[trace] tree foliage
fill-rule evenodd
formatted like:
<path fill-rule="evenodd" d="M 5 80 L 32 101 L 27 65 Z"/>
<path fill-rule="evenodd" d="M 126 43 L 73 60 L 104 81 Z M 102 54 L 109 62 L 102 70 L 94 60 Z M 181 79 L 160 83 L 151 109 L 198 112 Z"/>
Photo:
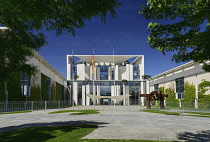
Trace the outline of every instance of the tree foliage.
<path fill-rule="evenodd" d="M 150 76 L 152 75 L 142 75 L 142 79 L 146 80 L 152 77 Z"/>
<path fill-rule="evenodd" d="M 107 14 L 110 13 L 112 17 L 116 15 L 115 9 L 121 5 L 117 0 L 96 0 L 92 1 L 86 0 L 47 0 L 41 1 L 35 0 L 31 1 L 21 0 L 2 0 L 0 4 L 0 23 L 3 24 L 13 30 L 24 31 L 28 31 L 41 30 L 44 28 L 47 30 L 56 30 L 57 35 L 61 35 L 63 30 L 68 30 L 70 35 L 75 35 L 75 31 L 74 28 L 80 28 L 84 27 L 86 21 L 90 21 L 94 17 L 101 17 L 102 22 L 105 22 Z"/>
<path fill-rule="evenodd" d="M 177 62 L 183 62 L 192 60 L 196 62 L 204 63 L 203 69 L 210 72 L 210 65 L 206 64 L 205 61 L 210 59 L 210 0 L 148 0 L 147 6 L 143 6 L 141 11 L 140 11 L 143 16 L 147 19 L 152 19 L 158 22 L 151 22 L 148 26 L 150 34 L 148 38 L 149 45 L 154 48 L 160 51 L 164 54 L 167 52 L 172 52 L 176 51 L 177 53 L 173 55 L 173 60 Z"/>
<path fill-rule="evenodd" d="M 204 78 L 202 81 L 198 86 L 199 94 L 204 95 L 205 95 L 206 91 L 210 90 L 209 86 L 210 88 L 210 81 L 206 81 Z"/>
<path fill-rule="evenodd" d="M 116 0 L 91 0 L 93 1 L 85 0 L 45 0 L 41 1 L 37 0 L 1 0 L 0 5 L 0 25 L 4 25 L 10 29 L 3 31 L 0 30 L 0 80 L 6 80 L 11 72 L 16 71 L 25 70 L 31 72 L 36 68 L 33 66 L 24 64 L 29 58 L 33 56 L 33 50 L 39 50 L 46 42 L 46 38 L 42 31 L 48 31 L 52 30 L 56 31 L 56 35 L 61 35 L 64 30 L 68 31 L 69 35 L 75 35 L 75 28 L 81 28 L 85 26 L 85 22 L 90 20 L 94 17 L 101 17 L 102 22 L 105 22 L 107 14 L 112 14 L 110 15 L 114 17 L 116 13 L 114 9 L 122 5 Z"/>

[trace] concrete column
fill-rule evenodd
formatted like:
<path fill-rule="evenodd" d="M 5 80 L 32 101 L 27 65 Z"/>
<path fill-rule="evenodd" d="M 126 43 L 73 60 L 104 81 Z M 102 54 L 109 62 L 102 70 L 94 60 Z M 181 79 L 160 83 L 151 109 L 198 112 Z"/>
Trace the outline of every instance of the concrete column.
<path fill-rule="evenodd" d="M 112 80 L 111 76 L 112 70 L 111 72 L 111 67 L 109 67 L 108 70 L 108 80 Z"/>
<path fill-rule="evenodd" d="M 111 89 L 111 96 L 114 96 L 114 86 L 112 84 Z M 111 104 L 114 104 L 114 99 L 111 99 Z"/>
<path fill-rule="evenodd" d="M 141 94 L 146 94 L 147 93 L 145 87 L 145 82 L 141 82 Z M 145 102 L 144 101 L 144 97 L 140 97 L 142 106 L 146 105 L 144 104 Z"/>
<path fill-rule="evenodd" d="M 130 80 L 133 80 L 133 65 L 130 65 L 129 70 L 129 76 Z"/>
<path fill-rule="evenodd" d="M 130 80 L 130 68 L 129 64 L 126 64 L 126 78 L 124 79 L 129 80 Z"/>
<path fill-rule="evenodd" d="M 96 80 L 100 80 L 100 68 L 96 68 Z"/>
<path fill-rule="evenodd" d="M 71 80 L 71 64 L 67 55 L 67 80 Z"/>
<path fill-rule="evenodd" d="M 126 92 L 126 95 L 129 95 L 129 86 L 126 86 L 125 92 L 126 90 L 125 94 Z M 129 97 L 126 99 L 127 105 L 130 105 L 130 101 L 129 103 L 130 99 Z"/>
<path fill-rule="evenodd" d="M 73 96 L 74 104 L 77 105 L 78 105 L 78 89 L 77 82 L 73 82 Z"/>
<path fill-rule="evenodd" d="M 86 103 L 86 98 L 85 96 L 86 92 L 86 88 L 84 84 L 82 87 L 82 105 L 85 105 Z"/>
<path fill-rule="evenodd" d="M 97 93 L 97 96 L 100 96 L 100 87 L 101 86 L 97 85 L 97 91 L 96 89 Z M 99 104 L 100 104 L 100 99 L 97 99 L 96 103 Z"/>
<path fill-rule="evenodd" d="M 123 95 L 129 95 L 129 86 L 127 86 L 123 85 Z M 129 105 L 129 101 L 130 99 L 129 98 L 125 98 L 123 101 L 124 106 L 125 105 Z"/>
<path fill-rule="evenodd" d="M 123 95 L 125 95 L 125 85 L 123 85 Z M 127 104 L 125 102 L 125 97 L 123 100 L 123 105 Z"/>
<path fill-rule="evenodd" d="M 117 64 L 115 67 L 115 80 L 119 80 L 119 69 Z"/>
<path fill-rule="evenodd" d="M 78 64 L 77 67 L 77 75 L 80 77 L 76 80 L 85 80 L 85 65 L 83 64 Z"/>
<path fill-rule="evenodd" d="M 86 94 L 90 94 L 90 85 L 86 85 Z M 86 98 L 86 105 L 90 105 L 90 99 L 87 95 Z"/>

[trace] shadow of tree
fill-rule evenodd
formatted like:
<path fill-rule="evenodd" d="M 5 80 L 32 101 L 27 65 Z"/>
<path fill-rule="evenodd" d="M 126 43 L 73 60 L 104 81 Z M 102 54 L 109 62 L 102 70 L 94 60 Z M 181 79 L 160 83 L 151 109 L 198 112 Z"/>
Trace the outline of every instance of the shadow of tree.
<path fill-rule="evenodd" d="M 16 126 L 12 126 L 4 127 L 0 128 L 0 134 L 1 132 L 10 131 L 15 129 L 19 129 L 28 127 L 32 127 L 45 126 L 55 126 L 66 125 L 70 125 L 85 124 L 94 124 L 99 125 L 108 124 L 108 123 L 101 122 L 97 122 L 82 120 L 80 121 L 72 121 L 58 122 L 42 123 L 34 123 L 24 124 Z"/>
<path fill-rule="evenodd" d="M 5 142 L 14 142 L 12 141 L 21 142 L 25 141 L 36 142 L 44 142 L 57 137 L 61 134 L 66 133 L 70 134 L 71 131 L 72 133 L 73 131 L 74 135 L 68 135 L 68 139 L 70 139 L 75 140 L 75 139 L 83 137 L 93 130 L 98 127 L 97 125 L 104 124 L 108 124 L 106 123 L 101 122 L 81 121 L 68 121 L 66 122 L 62 122 L 42 123 L 37 123 L 25 124 L 17 126 L 12 126 L 8 127 L 0 128 L 0 131 L 2 131 L 2 133 L 0 133 L 0 141 Z M 81 129 L 85 130 L 84 131 L 84 133 L 79 133 Z M 48 127 L 50 126 L 55 126 L 53 127 Z M 92 125 L 92 124 L 96 124 L 96 125 Z"/>
<path fill-rule="evenodd" d="M 181 140 L 184 140 L 190 142 L 210 142 L 210 130 L 205 130 L 207 131 L 199 131 L 196 133 L 189 132 L 185 132 L 177 134 L 177 138 Z"/>

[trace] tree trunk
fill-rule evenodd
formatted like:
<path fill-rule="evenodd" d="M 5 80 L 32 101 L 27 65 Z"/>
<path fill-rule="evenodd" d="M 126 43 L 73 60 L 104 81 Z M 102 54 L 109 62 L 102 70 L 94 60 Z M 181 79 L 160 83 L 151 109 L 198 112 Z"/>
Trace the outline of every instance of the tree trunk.
<path fill-rule="evenodd" d="M 8 112 L 8 96 L 7 83 L 5 79 L 5 91 L 6 101 L 5 99 L 6 105 L 6 112 Z"/>

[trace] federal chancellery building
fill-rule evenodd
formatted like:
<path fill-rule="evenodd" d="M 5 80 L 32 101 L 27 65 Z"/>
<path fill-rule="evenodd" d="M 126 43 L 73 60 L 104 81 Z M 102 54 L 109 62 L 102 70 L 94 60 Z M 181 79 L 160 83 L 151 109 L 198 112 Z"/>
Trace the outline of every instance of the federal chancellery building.
<path fill-rule="evenodd" d="M 94 103 L 97 105 L 114 105 L 112 104 L 127 105 L 138 104 L 142 101 L 138 94 L 145 93 L 145 84 L 146 82 L 142 79 L 142 75 L 144 75 L 144 56 L 142 55 L 81 55 L 67 55 L 67 83 L 71 98 L 74 102 L 74 104 L 79 105 L 91 105 Z"/>
<path fill-rule="evenodd" d="M 164 72 L 145 80 L 141 77 L 146 74 L 144 72 L 144 55 L 76 55 L 67 55 L 67 82 L 70 99 L 76 105 L 115 105 L 113 104 L 122 105 L 144 105 L 145 98 L 139 97 L 140 94 L 149 93 L 152 91 L 159 91 L 160 88 L 170 91 L 174 92 L 173 100 L 181 100 L 189 98 L 190 94 L 191 102 L 195 102 L 195 107 L 198 107 L 198 101 L 206 101 L 204 100 L 200 100 L 199 96 L 199 86 L 201 86 L 203 81 L 210 81 L 210 72 L 205 72 L 202 68 L 202 63 L 197 63 L 192 61 L 184 64 L 177 67 Z M 210 93 L 209 88 L 210 86 L 204 86 L 205 92 L 200 92 L 204 95 Z M 189 87 L 189 86 L 194 87 L 194 92 L 189 93 Z"/>

